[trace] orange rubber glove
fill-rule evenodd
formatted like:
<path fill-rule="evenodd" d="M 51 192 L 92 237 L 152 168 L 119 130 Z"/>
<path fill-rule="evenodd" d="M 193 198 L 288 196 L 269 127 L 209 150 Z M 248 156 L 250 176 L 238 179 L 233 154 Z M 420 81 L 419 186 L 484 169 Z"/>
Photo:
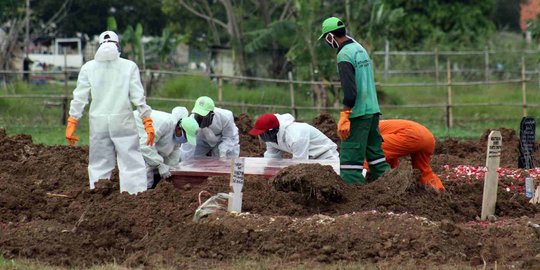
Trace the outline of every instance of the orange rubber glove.
<path fill-rule="evenodd" d="M 349 111 L 344 111 L 340 112 L 340 118 L 338 122 L 338 128 L 337 132 L 339 137 L 342 141 L 347 139 L 349 137 L 350 133 L 350 122 L 349 117 L 352 112 L 351 110 L 347 110 Z"/>
<path fill-rule="evenodd" d="M 148 138 L 146 142 L 147 145 L 152 145 L 154 144 L 155 136 L 155 132 L 153 126 L 153 121 L 150 117 L 146 117 L 142 119 L 144 124 L 144 128 L 147 134 Z"/>
<path fill-rule="evenodd" d="M 67 120 L 66 132 L 66 138 L 69 144 L 69 145 L 74 146 L 75 144 L 79 139 L 79 137 L 78 136 L 74 136 L 74 132 L 76 131 L 77 123 L 78 125 L 78 120 L 70 116 L 69 116 Z"/>

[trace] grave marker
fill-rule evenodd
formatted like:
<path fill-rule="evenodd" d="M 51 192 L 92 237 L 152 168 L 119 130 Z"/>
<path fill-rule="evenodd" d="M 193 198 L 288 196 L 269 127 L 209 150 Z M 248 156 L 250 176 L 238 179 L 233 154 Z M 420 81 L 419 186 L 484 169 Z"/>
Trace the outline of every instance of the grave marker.
<path fill-rule="evenodd" d="M 230 180 L 230 186 L 233 192 L 229 192 L 230 198 L 228 204 L 228 212 L 235 212 L 240 213 L 242 206 L 242 190 L 244 182 L 244 172 L 245 158 L 237 158 L 232 161 L 232 168 Z"/>
<path fill-rule="evenodd" d="M 536 123 L 534 118 L 530 117 L 523 117 L 520 124 L 519 149 L 518 168 L 522 168 L 529 169 L 534 168 L 533 158 L 534 154 L 535 146 L 535 137 Z"/>
<path fill-rule="evenodd" d="M 497 197 L 498 179 L 498 173 L 497 171 L 499 167 L 502 144 L 502 137 L 500 131 L 491 131 L 491 132 L 488 138 L 488 145 L 486 157 L 486 167 L 487 171 L 485 175 L 482 205 L 481 219 L 486 220 L 488 216 L 494 215 Z"/>

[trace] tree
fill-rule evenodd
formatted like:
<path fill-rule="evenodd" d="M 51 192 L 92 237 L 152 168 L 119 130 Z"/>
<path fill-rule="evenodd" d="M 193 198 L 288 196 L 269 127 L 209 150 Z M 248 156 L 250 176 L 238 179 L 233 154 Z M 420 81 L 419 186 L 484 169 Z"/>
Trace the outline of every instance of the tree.
<path fill-rule="evenodd" d="M 244 38 L 244 30 L 243 21 L 245 14 L 254 7 L 253 3 L 246 1 L 218 0 L 213 1 L 212 6 L 209 0 L 165 0 L 164 9 L 169 16 L 177 16 L 182 12 L 187 12 L 194 16 L 198 22 L 204 22 L 208 29 L 207 33 L 213 40 L 214 44 L 219 45 L 228 43 L 232 49 L 233 53 L 233 60 L 235 64 L 236 73 L 243 75 L 249 74 L 245 61 Z"/>
<path fill-rule="evenodd" d="M 38 0 L 33 6 L 33 12 L 36 14 L 37 20 L 44 24 L 54 18 L 57 11 L 68 3 L 68 9 L 62 16 L 58 16 L 50 26 L 54 30 L 53 34 L 57 34 L 60 36 L 73 36 L 78 33 L 84 33 L 91 36 L 100 34 L 107 26 L 107 17 L 114 16 L 118 23 L 118 29 L 126 29 L 128 25 L 135 25 L 139 22 L 149 35 L 159 35 L 166 24 L 166 19 L 161 9 L 163 0 L 94 0 L 90 1 L 86 0 Z"/>
<path fill-rule="evenodd" d="M 0 0 L 0 69 L 12 69 L 11 60 L 14 56 L 18 48 L 24 40 L 23 33 L 23 29 L 25 25 L 25 14 L 24 10 L 25 2 L 16 0 Z"/>
<path fill-rule="evenodd" d="M 495 0 L 475 1 L 464 0 L 448 1 L 429 0 L 423 1 L 397 0 L 383 0 L 384 4 L 392 8 L 402 8 L 406 14 L 392 32 L 390 39 L 396 40 L 395 45 L 398 49 L 410 49 L 422 47 L 430 47 L 436 45 L 443 45 L 450 49 L 454 49 L 481 44 L 486 41 L 495 30 L 495 26 L 489 17 L 492 13 L 495 7 Z"/>

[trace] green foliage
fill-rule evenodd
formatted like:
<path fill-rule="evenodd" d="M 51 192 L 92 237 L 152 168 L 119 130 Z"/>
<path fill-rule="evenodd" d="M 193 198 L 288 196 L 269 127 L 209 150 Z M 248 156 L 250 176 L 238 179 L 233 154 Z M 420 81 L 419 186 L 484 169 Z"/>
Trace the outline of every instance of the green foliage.
<path fill-rule="evenodd" d="M 521 32 L 520 25 L 520 5 L 528 0 L 496 0 L 496 7 L 491 17 L 497 28 L 497 30 L 504 30 L 516 32 Z"/>
<path fill-rule="evenodd" d="M 166 23 L 166 18 L 161 11 L 162 1 L 148 0 L 117 0 L 113 1 L 107 0 L 70 0 L 69 10 L 66 13 L 64 18 L 56 24 L 55 30 L 59 36 L 73 36 L 77 33 L 84 33 L 90 36 L 99 34 L 107 28 L 107 17 L 114 16 L 117 22 L 117 29 L 126 29 L 128 25 L 135 25 L 140 22 L 142 26 L 149 35 L 159 34 Z M 37 20 L 41 22 L 47 22 L 52 19 L 58 9 L 64 4 L 65 0 L 41 0 L 37 1 L 32 1 L 32 8 Z M 24 1 L 18 0 L 17 2 L 25 3 Z"/>
<path fill-rule="evenodd" d="M 488 16 L 492 13 L 495 7 L 495 0 L 477 1 L 459 0 L 461 1 L 442 1 L 434 0 L 420 1 L 398 0 L 384 0 L 384 3 L 391 8 L 402 8 L 407 15 L 396 25 L 390 40 L 396 40 L 396 46 L 400 49 L 408 49 L 421 47 L 429 47 L 437 44 L 446 46 L 450 49 L 456 49 L 474 45 L 480 45 L 484 44 L 486 40 L 495 31 L 495 26 Z"/>
<path fill-rule="evenodd" d="M 116 20 L 113 16 L 109 16 L 107 19 L 107 30 L 114 31 L 116 32 L 118 29 Z"/>

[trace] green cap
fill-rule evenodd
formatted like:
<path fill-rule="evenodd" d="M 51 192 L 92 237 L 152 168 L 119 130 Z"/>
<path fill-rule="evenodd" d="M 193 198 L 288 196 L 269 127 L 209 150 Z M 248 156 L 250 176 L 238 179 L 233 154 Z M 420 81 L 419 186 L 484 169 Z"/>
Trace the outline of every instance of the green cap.
<path fill-rule="evenodd" d="M 180 126 L 182 127 L 185 132 L 187 139 L 188 143 L 192 145 L 196 145 L 196 133 L 199 128 L 199 125 L 193 117 L 183 117 L 180 122 Z"/>
<path fill-rule="evenodd" d="M 323 21 L 322 26 L 322 33 L 320 37 L 319 36 L 319 40 L 325 36 L 328 33 L 338 29 L 343 28 L 346 26 L 344 24 L 339 18 L 335 17 L 330 17 Z"/>
<path fill-rule="evenodd" d="M 204 117 L 205 116 L 211 111 L 213 111 L 215 106 L 214 102 L 211 98 L 206 96 L 202 96 L 197 99 L 193 108 L 192 113 L 196 113 Z"/>

